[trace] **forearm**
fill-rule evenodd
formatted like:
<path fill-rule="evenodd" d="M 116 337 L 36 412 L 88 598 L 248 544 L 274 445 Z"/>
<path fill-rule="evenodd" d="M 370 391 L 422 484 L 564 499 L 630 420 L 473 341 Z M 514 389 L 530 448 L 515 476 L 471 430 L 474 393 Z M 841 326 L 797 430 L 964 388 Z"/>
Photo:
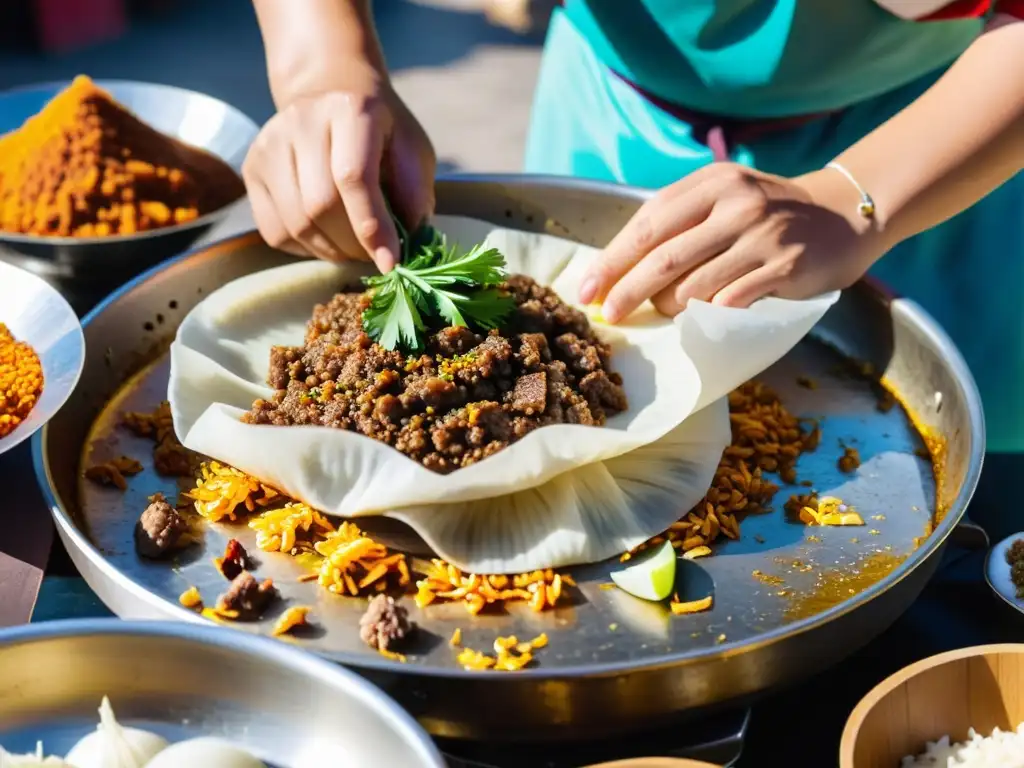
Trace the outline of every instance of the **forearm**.
<path fill-rule="evenodd" d="M 370 0 L 253 0 L 264 42 L 269 80 L 275 104 L 280 108 L 300 96 L 317 94 L 332 90 L 363 90 L 372 88 L 387 80 L 386 64 L 373 21 Z"/>
<path fill-rule="evenodd" d="M 940 80 L 910 106 L 836 158 L 872 196 L 876 205 L 875 224 L 886 249 L 963 211 L 1024 168 L 1024 22 L 994 23 L 960 58 Z"/>

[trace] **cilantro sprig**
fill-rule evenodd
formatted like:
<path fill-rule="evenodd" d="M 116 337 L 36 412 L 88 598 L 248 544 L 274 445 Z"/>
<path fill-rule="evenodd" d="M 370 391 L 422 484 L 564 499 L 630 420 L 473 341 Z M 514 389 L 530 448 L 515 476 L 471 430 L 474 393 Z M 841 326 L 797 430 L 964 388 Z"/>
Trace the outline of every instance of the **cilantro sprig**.
<path fill-rule="evenodd" d="M 446 326 L 462 326 L 485 330 L 495 329 L 514 307 L 512 298 L 498 287 L 506 278 L 504 256 L 495 248 L 483 248 L 480 244 L 466 251 L 448 244 L 443 236 L 429 225 L 422 225 L 411 237 L 395 218 L 402 250 L 400 263 L 390 272 L 363 279 L 373 292 L 371 302 L 362 315 L 363 328 L 373 340 L 386 349 L 414 353 L 423 349 L 428 329 Z"/>

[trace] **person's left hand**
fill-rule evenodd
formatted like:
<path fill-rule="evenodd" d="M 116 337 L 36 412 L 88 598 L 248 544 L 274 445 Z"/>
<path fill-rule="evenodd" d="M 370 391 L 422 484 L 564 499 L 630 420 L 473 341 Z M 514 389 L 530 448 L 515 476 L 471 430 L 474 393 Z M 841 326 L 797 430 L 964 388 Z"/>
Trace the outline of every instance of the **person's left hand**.
<path fill-rule="evenodd" d="M 885 251 L 871 221 L 858 216 L 859 192 L 839 172 L 827 169 L 794 179 L 778 177 L 733 164 L 713 164 L 661 190 L 644 204 L 592 265 L 582 282 L 579 300 L 585 305 L 603 299 L 602 315 L 609 323 L 619 322 L 649 298 L 659 311 L 672 317 L 684 309 L 691 298 L 725 306 L 744 307 L 767 295 L 800 300 L 852 285 Z"/>

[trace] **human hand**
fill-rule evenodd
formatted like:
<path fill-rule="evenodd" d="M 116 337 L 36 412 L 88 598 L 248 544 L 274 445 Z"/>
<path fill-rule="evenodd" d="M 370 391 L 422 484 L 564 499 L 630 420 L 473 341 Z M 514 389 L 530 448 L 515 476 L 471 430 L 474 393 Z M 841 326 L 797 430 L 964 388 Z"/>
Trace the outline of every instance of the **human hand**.
<path fill-rule="evenodd" d="M 383 273 L 389 271 L 399 260 L 398 236 L 385 200 L 383 185 L 396 215 L 412 229 L 433 211 L 436 158 L 424 130 L 388 84 L 362 91 L 334 91 L 293 99 L 264 126 L 250 150 L 242 170 L 259 232 L 269 245 L 297 255 L 312 255 L 326 260 L 371 259 Z"/>
<path fill-rule="evenodd" d="M 684 309 L 691 298 L 724 306 L 745 307 L 766 295 L 799 300 L 852 285 L 885 251 L 871 221 L 856 214 L 860 194 L 841 174 L 828 169 L 790 180 L 731 164 L 713 164 L 659 191 L 637 211 L 583 278 L 579 299 L 584 305 L 603 299 L 602 315 L 609 323 L 619 322 L 649 298 L 659 311 L 672 317 Z"/>

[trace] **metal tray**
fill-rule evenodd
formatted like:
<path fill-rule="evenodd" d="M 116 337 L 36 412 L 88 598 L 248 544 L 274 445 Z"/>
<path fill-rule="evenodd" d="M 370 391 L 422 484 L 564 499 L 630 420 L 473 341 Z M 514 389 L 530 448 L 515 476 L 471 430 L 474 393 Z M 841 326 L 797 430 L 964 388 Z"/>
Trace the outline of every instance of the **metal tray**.
<path fill-rule="evenodd" d="M 95 729 L 101 697 L 108 695 L 120 722 L 159 733 L 172 742 L 203 736 L 222 737 L 247 749 L 274 768 L 310 768 L 314 766 L 401 766 L 405 768 L 443 768 L 444 762 L 426 734 L 394 703 L 362 678 L 276 642 L 241 636 L 218 628 L 176 623 L 128 623 L 110 619 L 47 623 L 0 632 L 0 744 L 14 753 L 32 752 L 41 740 L 47 754 L 64 755 L 80 738 Z"/>
<path fill-rule="evenodd" d="M 980 470 L 984 440 L 980 399 L 962 358 L 934 322 L 915 303 L 892 299 L 872 285 L 860 284 L 845 294 L 804 343 L 762 376 L 798 415 L 823 418 L 823 440 L 817 452 L 803 456 L 797 470 L 821 492 L 835 494 L 862 511 L 867 527 L 810 529 L 787 522 L 780 508 L 788 495 L 808 489 L 783 487 L 776 499 L 777 512 L 744 520 L 742 540 L 719 545 L 714 556 L 685 564 L 680 598 L 697 598 L 713 590 L 716 606 L 708 613 L 670 619 L 664 609 L 600 587 L 615 563 L 572 569 L 581 592 L 574 606 L 538 615 L 514 605 L 508 613 L 471 617 L 457 604 L 415 611 L 426 638 L 401 665 L 361 647 L 355 627 L 364 604 L 322 593 L 315 584 L 295 582 L 301 571 L 290 557 L 261 554 L 259 574 L 273 577 L 289 601 L 312 605 L 322 631 L 301 645 L 371 675 L 437 736 L 517 740 L 570 739 L 657 726 L 683 714 L 701 714 L 823 669 L 877 635 L 911 603 L 937 566 L 939 549 L 967 506 Z M 84 322 L 90 354 L 81 385 L 70 403 L 35 441 L 37 467 L 63 542 L 88 583 L 114 612 L 124 617 L 202 620 L 177 604 L 177 596 L 190 584 L 209 596 L 224 586 L 210 559 L 232 535 L 255 551 L 248 528 L 210 525 L 203 550 L 190 552 L 174 568 L 138 562 L 131 544 L 132 528 L 150 493 L 176 489 L 150 472 L 131 479 L 127 494 L 82 483 L 80 461 L 119 453 L 148 458 L 151 446 L 111 427 L 119 411 L 155 406 L 165 396 L 167 364 L 162 352 L 180 320 L 204 295 L 239 276 L 289 260 L 248 234 L 182 257 L 135 280 L 98 307 Z M 438 186 L 439 210 L 600 244 L 606 242 L 645 196 L 638 190 L 554 178 L 494 177 L 450 180 Z M 465 646 L 487 648 L 496 635 L 548 633 L 551 641 L 534 667 L 512 674 L 468 672 L 458 667 L 446 639 L 460 626 Z M 872 363 L 897 390 L 922 424 L 946 438 L 938 489 L 931 461 L 921 456 L 922 440 L 901 408 L 882 412 L 869 382 L 838 373 L 845 356 Z M 841 441 L 857 446 L 864 462 L 856 474 L 844 475 L 836 467 Z M 266 632 L 273 618 L 239 629 Z M 799 387 L 798 376 L 818 381 L 814 390 Z"/>

